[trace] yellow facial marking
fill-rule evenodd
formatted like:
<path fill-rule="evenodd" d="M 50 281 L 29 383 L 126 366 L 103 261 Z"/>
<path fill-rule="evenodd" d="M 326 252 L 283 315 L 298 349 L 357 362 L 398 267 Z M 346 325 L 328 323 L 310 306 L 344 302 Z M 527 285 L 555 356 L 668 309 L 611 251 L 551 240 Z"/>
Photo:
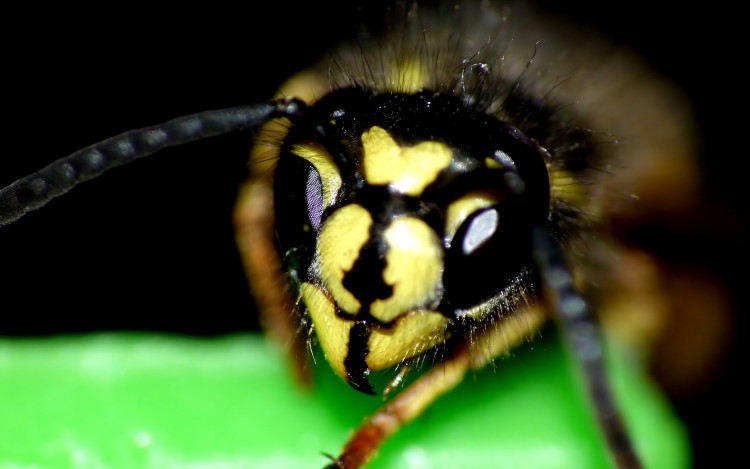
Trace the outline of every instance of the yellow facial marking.
<path fill-rule="evenodd" d="M 298 144 L 292 146 L 291 153 L 300 157 L 306 160 L 315 167 L 320 176 L 323 188 L 323 197 L 325 206 L 328 207 L 335 203 L 338 192 L 342 185 L 342 179 L 338 168 L 329 152 L 321 146 L 313 144 Z"/>
<path fill-rule="evenodd" d="M 432 229 L 419 219 L 412 217 L 404 217 L 394 220 L 385 231 L 384 236 L 388 246 L 386 257 L 386 267 L 383 272 L 384 282 L 393 287 L 393 293 L 389 298 L 375 301 L 371 306 L 371 314 L 381 321 L 387 323 L 412 310 L 428 307 L 441 298 L 443 263 L 443 253 L 440 240 Z"/>
<path fill-rule="evenodd" d="M 348 350 L 349 332 L 353 323 L 337 317 L 335 313 L 335 306 L 322 290 L 310 283 L 302 283 L 301 288 L 302 297 L 314 326 L 314 329 L 320 344 L 328 361 L 337 374 L 346 379 L 347 375 L 344 363 Z"/>
<path fill-rule="evenodd" d="M 399 320 L 395 326 L 389 329 L 381 328 L 374 329 L 369 340 L 369 353 L 366 358 L 367 365 L 372 370 L 378 370 L 390 367 L 404 360 L 420 354 L 448 339 L 447 334 L 448 319 L 439 313 L 432 311 L 414 311 Z"/>
<path fill-rule="evenodd" d="M 333 213 L 323 225 L 318 239 L 317 254 L 319 275 L 338 305 L 343 311 L 352 315 L 357 313 L 362 305 L 342 284 L 345 273 L 351 270 L 359 255 L 361 249 L 369 238 L 369 231 L 373 221 L 367 209 L 355 204 L 344 207 Z"/>
<path fill-rule="evenodd" d="M 477 191 L 468 193 L 457 199 L 448 206 L 446 214 L 446 222 L 445 235 L 448 240 L 452 240 L 456 232 L 463 222 L 473 213 L 478 210 L 497 204 L 499 200 L 494 194 L 484 191 Z"/>
<path fill-rule="evenodd" d="M 373 127 L 362 135 L 362 142 L 364 150 L 364 168 L 365 178 L 368 183 L 374 185 L 390 185 L 401 193 L 413 196 L 419 196 L 426 186 L 433 182 L 442 169 L 447 168 L 452 159 L 452 151 L 448 146 L 442 143 L 430 141 L 425 141 L 411 147 L 400 147 L 387 131 L 379 127 Z"/>

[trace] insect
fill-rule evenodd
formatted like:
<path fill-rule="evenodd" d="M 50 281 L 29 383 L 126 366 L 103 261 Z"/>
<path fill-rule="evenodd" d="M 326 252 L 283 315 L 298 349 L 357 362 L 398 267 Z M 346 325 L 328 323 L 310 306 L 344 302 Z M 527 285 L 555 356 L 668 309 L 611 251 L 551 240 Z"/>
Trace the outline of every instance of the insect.
<path fill-rule="evenodd" d="M 527 54 L 527 57 L 532 57 L 534 53 L 532 48 L 532 51 Z M 481 70 L 478 71 L 481 72 Z M 473 73 L 473 70 L 472 71 Z M 480 74 L 481 76 L 481 73 Z"/>

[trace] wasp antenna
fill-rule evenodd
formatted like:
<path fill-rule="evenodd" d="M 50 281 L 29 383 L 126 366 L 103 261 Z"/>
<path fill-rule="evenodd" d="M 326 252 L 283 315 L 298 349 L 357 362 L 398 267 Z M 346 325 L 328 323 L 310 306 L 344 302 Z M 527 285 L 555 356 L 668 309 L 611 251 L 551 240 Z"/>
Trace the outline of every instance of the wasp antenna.
<path fill-rule="evenodd" d="M 51 200 L 64 194 L 79 184 L 96 177 L 108 170 L 156 153 L 162 149 L 249 128 L 257 127 L 276 117 L 286 117 L 295 118 L 301 115 L 305 104 L 296 98 L 265 103 L 207 111 L 177 118 L 160 124 L 126 132 L 85 148 L 52 163 L 37 172 L 22 178 L 0 190 L 0 227 L 10 224 L 26 214 L 43 206 Z"/>
<path fill-rule="evenodd" d="M 642 465 L 634 449 L 618 410 L 605 371 L 602 340 L 589 304 L 576 289 L 571 271 L 567 264 L 562 246 L 552 236 L 546 228 L 537 227 L 532 232 L 533 257 L 540 274 L 547 303 L 551 307 L 563 336 L 582 371 L 585 383 L 592 398 L 596 413 L 618 468 L 623 469 L 641 469 Z"/>

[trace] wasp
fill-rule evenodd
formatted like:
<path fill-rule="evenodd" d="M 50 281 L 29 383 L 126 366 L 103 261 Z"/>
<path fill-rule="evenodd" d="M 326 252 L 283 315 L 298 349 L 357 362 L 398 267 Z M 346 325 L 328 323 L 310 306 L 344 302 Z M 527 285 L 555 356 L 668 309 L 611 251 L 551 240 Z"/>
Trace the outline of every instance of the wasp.
<path fill-rule="evenodd" d="M 335 51 L 334 58 L 326 61 L 326 85 L 336 91 L 328 95 L 321 91 L 305 97 L 301 103 L 295 100 L 278 100 L 273 111 L 258 111 L 261 117 L 251 122 L 251 127 L 257 127 L 276 117 L 287 117 L 291 122 L 291 141 L 283 142 L 284 137 L 275 137 L 273 132 L 284 132 L 286 127 L 258 137 L 255 161 L 266 159 L 273 163 L 287 161 L 280 169 L 276 169 L 275 184 L 290 184 L 290 201 L 274 195 L 271 200 L 252 197 L 244 198 L 235 214 L 240 231 L 260 226 L 257 219 L 264 216 L 274 218 L 278 222 L 289 223 L 288 229 L 279 228 L 280 246 L 268 249 L 278 249 L 281 268 L 294 278 L 291 288 L 292 307 L 299 315 L 294 316 L 272 313 L 271 319 L 264 317 L 267 323 L 279 318 L 303 318 L 302 325 L 293 322 L 290 326 L 292 334 L 286 337 L 286 342 L 293 342 L 301 337 L 303 348 L 320 345 L 326 358 L 336 372 L 354 389 L 368 393 L 375 391 L 368 376 L 379 368 L 399 366 L 409 378 L 411 374 L 430 373 L 429 364 L 433 360 L 439 364 L 433 373 L 446 373 L 452 364 L 461 364 L 461 349 L 455 343 L 457 337 L 470 337 L 469 344 L 479 344 L 478 348 L 468 352 L 465 357 L 483 357 L 480 351 L 494 348 L 493 338 L 484 333 L 502 323 L 504 313 L 514 317 L 511 324 L 525 329 L 520 331 L 519 337 L 533 336 L 542 317 L 532 311 L 537 307 L 555 312 L 566 308 L 554 304 L 554 298 L 570 293 L 576 300 L 585 300 L 579 290 L 601 294 L 589 285 L 580 286 L 580 278 L 568 287 L 554 286 L 554 281 L 544 278 L 543 272 L 565 267 L 555 252 L 556 243 L 560 242 L 566 256 L 585 257 L 583 245 L 588 249 L 601 249 L 610 254 L 607 243 L 600 245 L 599 235 L 577 239 L 576 233 L 597 227 L 596 220 L 610 216 L 608 210 L 623 214 L 622 219 L 628 220 L 626 209 L 613 208 L 632 191 L 642 197 L 648 186 L 640 178 L 641 190 L 622 189 L 622 193 L 588 193 L 588 184 L 597 190 L 611 183 L 590 182 L 592 172 L 613 173 L 615 181 L 621 173 L 633 173 L 619 158 L 613 166 L 599 166 L 602 161 L 588 161 L 576 154 L 580 145 L 619 149 L 625 145 L 617 139 L 632 140 L 630 135 L 620 136 L 623 132 L 614 125 L 601 125 L 602 131 L 597 134 L 597 128 L 573 127 L 565 120 L 554 130 L 559 133 L 556 148 L 548 143 L 551 137 L 544 134 L 545 129 L 534 128 L 544 111 L 552 115 L 544 124 L 549 126 L 553 120 L 568 113 L 568 109 L 590 105 L 584 98 L 566 96 L 564 89 L 576 80 L 573 73 L 579 67 L 571 66 L 559 75 L 537 76 L 545 67 L 537 67 L 544 59 L 544 42 L 528 41 L 526 49 L 513 64 L 511 58 L 496 61 L 501 54 L 513 55 L 506 43 L 494 38 L 474 38 L 474 52 L 470 54 L 458 49 L 466 37 L 457 37 L 447 34 L 440 40 L 447 44 L 445 55 L 438 55 L 430 35 L 441 23 L 426 19 L 425 38 L 406 38 L 395 54 L 382 56 L 356 51 L 351 58 Z M 520 257 L 501 268 L 503 255 L 499 254 L 497 246 L 485 252 L 481 248 L 498 228 L 478 232 L 480 239 L 477 257 L 488 256 L 493 265 L 502 269 L 498 275 L 514 288 L 503 291 L 504 297 L 497 296 L 496 284 L 485 285 L 482 266 L 469 271 L 459 270 L 448 279 L 442 274 L 448 271 L 446 255 L 435 248 L 429 253 L 410 259 L 407 264 L 423 265 L 430 264 L 434 266 L 413 276 L 428 280 L 412 288 L 419 291 L 417 300 L 410 297 L 402 301 L 413 306 L 385 307 L 376 312 L 375 304 L 393 296 L 393 292 L 384 292 L 395 280 L 384 280 L 385 264 L 395 264 L 398 258 L 409 258 L 412 249 L 405 249 L 389 261 L 384 252 L 398 252 L 390 240 L 388 228 L 394 219 L 429 227 L 421 232 L 437 232 L 438 220 L 451 219 L 449 207 L 478 187 L 480 194 L 472 199 L 473 208 L 465 215 L 453 215 L 455 227 L 449 230 L 444 227 L 440 233 L 451 231 L 450 239 L 441 241 L 444 246 L 470 237 L 474 219 L 481 219 L 481 214 L 502 219 L 506 217 L 519 221 L 518 233 L 510 232 L 509 237 L 498 246 L 514 246 L 504 256 L 518 249 Z M 433 168 L 430 176 L 422 182 L 418 190 L 402 187 L 403 181 L 386 174 L 383 181 L 367 174 L 377 174 L 377 170 L 367 168 L 367 157 L 349 155 L 350 148 L 358 148 L 363 153 L 385 155 L 381 159 L 388 168 L 396 164 L 387 160 L 387 154 L 417 147 L 422 143 L 440 147 L 445 154 L 447 147 L 452 156 Z M 429 340 L 410 344 L 383 347 L 385 360 L 368 360 L 380 346 L 374 343 L 372 337 L 380 333 L 383 337 L 399 332 L 399 324 L 411 321 L 403 313 L 412 309 L 435 313 L 426 322 L 421 318 L 408 328 Z M 204 217 L 221 215 L 230 218 L 226 210 L 213 212 L 208 208 L 206 198 L 200 196 L 186 204 L 181 195 L 171 201 L 165 201 L 159 213 L 171 212 L 175 206 L 182 205 L 187 208 L 175 215 L 174 226 L 179 226 L 179 232 L 187 231 Z M 442 121 L 450 116 L 460 116 L 459 121 L 473 123 L 449 138 L 446 133 L 455 130 L 448 125 L 428 127 L 417 120 L 402 125 L 418 129 L 409 133 L 393 121 L 392 115 L 417 114 L 429 105 Z M 482 150 L 477 153 L 490 155 L 479 163 L 470 155 L 476 152 L 466 143 L 457 146 L 454 142 L 474 132 L 495 135 L 504 144 L 490 152 Z M 350 265 L 343 269 L 329 268 L 324 260 L 326 249 L 335 253 L 341 242 L 356 254 L 340 261 L 355 264 L 361 261 L 362 269 Z M 378 445 L 372 443 L 363 454 L 342 453 L 333 456 L 335 463 L 347 467 L 355 467 L 370 460 Z M 453 81 L 442 82 L 434 73 L 433 64 L 419 63 L 426 57 L 431 57 L 444 71 L 442 60 L 454 59 Z M 364 232 L 352 246 L 327 229 L 337 224 L 348 230 L 357 227 Z M 270 271 L 268 263 L 249 260 L 244 254 L 254 282 L 265 281 L 263 270 Z M 540 114 L 531 114 L 525 106 L 538 106 L 535 102 L 513 103 L 528 96 L 541 100 L 542 104 L 561 102 L 550 110 L 533 108 Z M 242 203 L 255 203 L 260 199 L 266 211 L 249 213 L 250 223 L 244 225 Z M 559 202 L 553 213 L 559 216 L 553 230 L 536 230 L 549 219 L 549 199 Z M 506 301 L 506 297 L 529 304 L 528 308 L 504 307 L 503 314 L 493 315 L 497 304 Z M 255 182 L 247 186 L 249 191 L 262 185 L 263 178 L 270 179 L 258 162 L 250 166 L 256 176 Z M 315 200 L 300 198 L 294 194 L 307 193 L 317 183 L 319 200 L 315 212 L 312 208 Z M 483 311 L 472 311 L 474 294 L 495 304 L 491 307 L 485 306 Z M 589 270 L 598 268 L 579 261 L 572 271 L 586 279 Z M 398 404 L 400 393 L 409 393 L 410 384 L 401 391 L 395 379 L 389 389 Z M 214 292 L 216 288 L 203 285 L 192 288 L 183 283 L 175 286 L 177 291 L 206 290 Z M 483 121 L 490 110 L 503 116 L 500 125 Z M 505 347 L 513 341 L 511 329 L 503 329 L 500 347 Z M 368 93 L 377 94 L 378 86 L 385 86 L 382 102 L 371 103 Z M 554 166 L 561 147 L 572 156 L 559 167 Z M 359 212 L 335 215 L 338 202 Z M 390 199 L 393 194 L 378 193 L 373 187 L 395 188 L 398 198 Z M 584 133 L 583 143 L 564 140 L 577 131 Z M 422 246 L 431 244 L 428 234 L 413 235 Z M 269 156 L 268 149 L 275 140 L 275 146 L 286 156 Z M 274 231 L 262 231 L 261 236 L 271 235 L 271 240 L 260 241 L 272 246 L 276 243 Z M 611 108 L 598 110 L 606 117 L 622 118 Z M 397 69 L 397 64 L 403 66 L 394 78 L 378 68 Z M 492 5 L 492 12 L 501 23 L 505 11 Z M 416 58 L 408 55 L 409 48 L 403 44 L 418 44 Z M 354 272 L 365 280 L 347 280 L 343 272 Z M 326 233 L 324 237 L 333 239 L 325 243 L 306 239 Z M 285 96 L 305 95 L 303 91 L 281 89 Z M 442 101 L 435 95 L 453 95 L 459 102 Z M 259 248 L 252 241 L 243 252 L 250 253 Z M 163 243 L 173 243 L 178 236 L 171 232 Z M 367 441 L 355 436 L 348 448 Z M 665 128 L 678 117 L 672 116 L 669 121 L 656 120 Z M 207 309 L 224 309 L 215 305 L 215 292 Z M 207 162 L 191 163 L 206 172 Z M 496 353 L 490 352 L 478 361 L 489 361 Z M 465 184 L 470 190 L 455 182 L 465 178 L 472 181 Z M 537 83 L 541 87 L 530 92 L 523 89 Z M 165 287 L 158 277 L 151 281 L 160 288 Z M 654 85 L 659 90 L 653 94 L 661 96 L 669 93 Z M 682 168 L 684 160 L 679 157 L 674 167 Z M 501 211 L 493 208 L 502 202 L 508 202 Z M 114 306 L 132 311 L 137 309 L 120 304 Z M 623 462 L 623 467 L 635 467 L 636 462 Z M 326 327 L 320 324 L 328 324 L 335 333 L 326 333 Z M 679 133 L 685 124 L 678 122 L 675 127 Z M 401 64 L 387 62 L 392 58 L 402 60 Z M 286 219 L 286 213 L 295 213 L 298 217 Z M 374 284 L 381 288 L 371 292 L 368 287 Z M 629 449 L 625 449 L 626 458 L 634 457 Z M 380 295 L 367 299 L 362 307 L 362 302 L 369 294 Z M 418 414 L 422 410 L 401 406 Z M 330 182 L 330 177 L 342 179 L 339 183 Z M 256 291 L 256 295 L 263 304 L 262 292 Z M 369 93 L 349 90 L 353 85 L 358 90 L 363 89 Z M 368 121 L 361 129 L 355 122 Z M 274 331 L 283 335 L 283 330 L 271 326 Z M 430 392 L 441 393 L 438 388 L 430 387 Z M 231 230 L 225 230 L 223 235 L 232 237 Z M 311 182 L 316 172 L 320 182 Z M 644 174 L 657 174 L 656 170 L 650 169 Z M 459 372 L 454 379 L 460 380 L 464 372 Z M 681 194 L 687 191 L 679 188 L 674 193 Z M 688 140 L 675 139 L 670 141 L 684 143 Z M 305 169 L 295 168 L 288 165 L 302 165 Z M 271 203 L 281 208 L 270 210 Z M 511 118 L 526 120 L 520 124 Z M 332 285 L 344 285 L 336 291 Z M 375 425 L 378 431 L 384 431 L 384 427 Z M 484 54 L 495 58 L 484 60 Z M 379 416 L 393 417 L 388 412 Z M 398 270 L 408 272 L 405 265 Z M 299 216 L 308 216 L 301 223 Z M 385 109 L 384 114 L 378 114 L 379 109 Z M 676 184 L 680 184 L 681 178 L 675 178 Z M 600 198 L 594 205 L 591 199 Z M 601 290 L 606 292 L 608 286 L 604 285 Z M 670 108 L 678 116 L 682 113 Z M 680 149 L 671 148 L 678 155 Z M 454 259 L 450 263 L 463 263 Z M 286 194 L 285 188 L 277 191 Z M 122 178 L 132 179 L 132 174 Z M 396 282 L 406 282 L 403 277 Z M 510 9 L 510 18 L 515 19 Z M 313 109 L 308 117 L 308 108 Z M 445 188 L 444 193 L 436 188 Z M 208 271 L 217 271 L 209 266 Z M 312 270 L 316 275 L 310 278 Z"/>

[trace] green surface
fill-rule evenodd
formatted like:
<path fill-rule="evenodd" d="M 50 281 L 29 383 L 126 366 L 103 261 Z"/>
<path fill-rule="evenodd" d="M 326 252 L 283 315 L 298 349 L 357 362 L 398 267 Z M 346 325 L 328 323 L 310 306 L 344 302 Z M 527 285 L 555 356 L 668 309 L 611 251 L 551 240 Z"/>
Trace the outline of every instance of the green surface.
<path fill-rule="evenodd" d="M 315 388 L 308 393 L 297 387 L 280 351 L 268 344 L 262 336 L 248 335 L 201 339 L 139 334 L 117 334 L 28 339 L 0 339 L 0 469 L 93 468 L 99 469 L 178 468 L 185 469 L 284 468 L 320 468 L 327 462 L 322 453 L 336 453 L 362 418 L 378 406 L 380 399 L 352 391 L 318 359 Z M 558 341 L 551 338 L 523 347 L 491 368 L 468 377 L 458 389 L 440 399 L 428 412 L 388 441 L 370 468 L 608 468 L 607 456 L 584 397 L 580 395 Z M 690 467 L 687 433 L 662 399 L 621 355 L 613 365 L 615 385 L 647 467 L 663 469 Z"/>

